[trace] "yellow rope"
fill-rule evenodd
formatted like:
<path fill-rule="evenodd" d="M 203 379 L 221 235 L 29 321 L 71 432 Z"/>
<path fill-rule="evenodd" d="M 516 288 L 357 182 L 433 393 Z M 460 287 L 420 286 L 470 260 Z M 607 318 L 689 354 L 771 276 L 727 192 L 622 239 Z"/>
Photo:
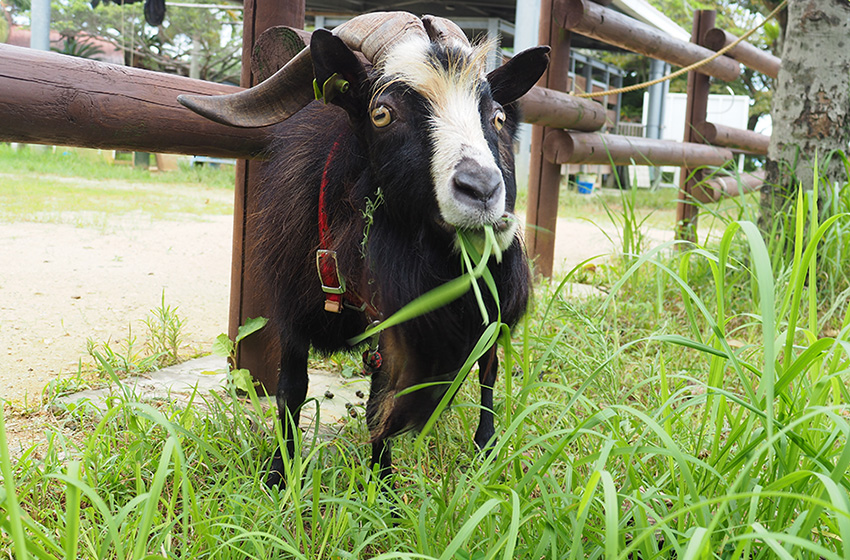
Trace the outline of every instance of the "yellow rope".
<path fill-rule="evenodd" d="M 709 57 L 688 66 L 680 69 L 665 76 L 654 80 L 616 89 L 598 92 L 592 92 L 577 94 L 572 94 L 577 97 L 584 98 L 600 97 L 625 93 L 645 88 L 674 78 L 705 65 L 732 49 L 752 35 L 756 31 L 778 14 L 780 10 L 784 8 L 788 0 L 783 0 L 762 22 L 728 45 L 724 47 Z"/>

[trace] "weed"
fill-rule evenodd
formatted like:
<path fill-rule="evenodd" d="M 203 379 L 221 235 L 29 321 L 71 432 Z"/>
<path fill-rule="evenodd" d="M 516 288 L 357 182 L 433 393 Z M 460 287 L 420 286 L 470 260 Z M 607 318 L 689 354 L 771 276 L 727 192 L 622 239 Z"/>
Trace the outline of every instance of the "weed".
<path fill-rule="evenodd" d="M 240 342 L 249 335 L 260 330 L 267 324 L 268 320 L 264 317 L 248 318 L 245 323 L 238 328 L 236 337 L 232 340 L 225 334 L 219 334 L 213 346 L 213 354 L 228 358 L 227 373 L 227 385 L 229 389 L 240 394 L 248 394 L 253 391 L 254 382 L 248 370 L 240 368 L 232 369 L 230 365 L 236 363 L 237 355 Z"/>
<path fill-rule="evenodd" d="M 49 403 L 59 397 L 90 389 L 94 386 L 95 382 L 87 375 L 84 372 L 82 361 L 80 359 L 76 372 L 68 376 L 58 376 L 50 381 L 45 387 L 42 394 L 42 400 Z M 90 343 L 90 355 L 93 350 Z"/>
<path fill-rule="evenodd" d="M 164 289 L 162 293 L 160 306 L 152 310 L 144 321 L 147 328 L 147 335 L 146 348 L 149 354 L 157 357 L 157 365 L 161 367 L 175 364 L 180 361 L 179 352 L 185 336 L 186 319 L 179 316 L 177 312 L 178 308 L 166 304 Z"/>
<path fill-rule="evenodd" d="M 157 369 L 160 355 L 145 355 L 143 349 L 138 348 L 137 339 L 132 333 L 132 326 L 128 326 L 128 334 L 126 340 L 118 342 L 119 347 L 113 348 L 114 344 L 110 339 L 102 343 L 98 343 L 91 338 L 87 339 L 87 354 L 94 359 L 99 378 L 106 378 L 102 364 L 107 364 L 120 376 L 146 373 Z"/>

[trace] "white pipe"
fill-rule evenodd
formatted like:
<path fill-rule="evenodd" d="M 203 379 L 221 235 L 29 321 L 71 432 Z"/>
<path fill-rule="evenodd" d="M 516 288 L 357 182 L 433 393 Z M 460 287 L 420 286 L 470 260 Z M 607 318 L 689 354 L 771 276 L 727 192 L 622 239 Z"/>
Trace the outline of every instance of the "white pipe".
<path fill-rule="evenodd" d="M 50 35 L 51 11 L 50 0 L 32 0 L 31 5 L 31 28 L 30 47 L 34 49 L 46 51 L 50 51 Z"/>

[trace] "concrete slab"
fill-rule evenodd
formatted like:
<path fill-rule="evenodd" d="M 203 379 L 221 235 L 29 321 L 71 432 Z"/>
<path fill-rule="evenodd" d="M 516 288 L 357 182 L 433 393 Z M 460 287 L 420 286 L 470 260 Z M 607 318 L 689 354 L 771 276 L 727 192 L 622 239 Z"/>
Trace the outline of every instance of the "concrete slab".
<path fill-rule="evenodd" d="M 143 376 L 130 377 L 122 381 L 141 402 L 166 398 L 176 401 L 187 401 L 195 390 L 204 396 L 212 391 L 224 392 L 226 377 L 225 373 L 226 359 L 218 356 L 206 356 L 162 369 Z M 361 417 L 369 391 L 370 378 L 357 376 L 347 379 L 338 374 L 310 368 L 309 377 L 308 399 L 314 399 L 320 404 L 320 416 L 322 424 L 326 426 L 338 425 L 348 420 L 351 408 Z M 57 399 L 58 403 L 67 405 L 88 402 L 100 409 L 106 409 L 106 399 L 118 393 L 118 388 L 111 384 L 109 387 L 83 391 Z M 302 426 L 311 423 L 316 410 L 315 406 L 306 406 L 302 414 Z M 268 406 L 274 406 L 274 396 L 265 401 Z"/>

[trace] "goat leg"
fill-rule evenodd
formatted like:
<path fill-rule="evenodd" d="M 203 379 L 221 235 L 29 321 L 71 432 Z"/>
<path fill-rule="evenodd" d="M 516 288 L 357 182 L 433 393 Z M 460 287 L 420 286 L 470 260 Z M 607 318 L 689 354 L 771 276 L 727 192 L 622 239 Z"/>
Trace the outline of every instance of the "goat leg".
<path fill-rule="evenodd" d="M 498 366 L 497 345 L 495 344 L 478 360 L 479 370 L 479 379 L 481 387 L 481 404 L 479 424 L 474 437 L 474 442 L 479 449 L 488 454 L 495 444 L 495 436 L 493 406 L 493 388 L 496 381 Z"/>
<path fill-rule="evenodd" d="M 287 454 L 290 461 L 294 456 L 295 431 L 298 429 L 301 407 L 306 397 L 308 384 L 307 366 L 308 350 L 306 345 L 293 345 L 286 340 L 281 340 L 281 364 L 276 395 L 280 423 Z M 273 458 L 271 467 L 265 484 L 270 487 L 277 486 L 283 482 L 285 470 L 282 449 L 278 448 Z"/>
<path fill-rule="evenodd" d="M 366 407 L 366 419 L 369 430 L 373 438 L 372 447 L 371 466 L 379 465 L 378 472 L 380 479 L 386 479 L 392 472 L 391 441 L 382 435 L 375 435 L 385 427 L 381 425 L 384 419 L 381 410 L 383 401 L 386 397 L 385 391 L 387 382 L 387 374 L 379 369 L 374 371 L 371 376 L 370 394 Z"/>

